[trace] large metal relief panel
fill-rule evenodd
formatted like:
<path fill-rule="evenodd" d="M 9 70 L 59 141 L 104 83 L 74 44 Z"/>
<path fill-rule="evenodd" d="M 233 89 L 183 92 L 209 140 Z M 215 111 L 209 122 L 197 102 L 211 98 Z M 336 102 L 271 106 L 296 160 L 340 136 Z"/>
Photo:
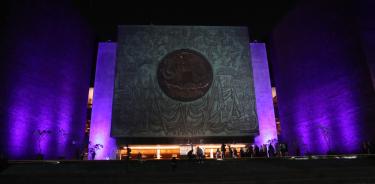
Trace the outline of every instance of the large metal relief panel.
<path fill-rule="evenodd" d="M 252 74 L 249 56 L 247 28 L 241 27 L 215 27 L 193 26 L 119 26 L 115 89 L 114 93 L 112 127 L 112 136 L 119 137 L 177 137 L 198 136 L 202 137 L 209 136 L 249 136 L 258 132 L 258 124 L 255 106 L 255 97 Z"/>

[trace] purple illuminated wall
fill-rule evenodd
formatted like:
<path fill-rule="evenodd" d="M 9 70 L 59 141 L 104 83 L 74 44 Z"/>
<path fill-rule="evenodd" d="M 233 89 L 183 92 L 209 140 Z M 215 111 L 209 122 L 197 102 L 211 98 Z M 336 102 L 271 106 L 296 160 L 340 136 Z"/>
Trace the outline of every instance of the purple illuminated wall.
<path fill-rule="evenodd" d="M 116 157 L 117 146 L 116 145 L 116 140 L 110 137 L 111 126 L 112 112 L 112 106 L 115 76 L 116 54 L 116 48 L 117 44 L 108 42 L 106 43 L 99 43 L 98 54 L 97 59 L 95 81 L 94 88 L 93 105 L 91 121 L 90 132 L 90 141 L 92 145 L 99 144 L 103 145 L 103 149 L 99 150 L 98 151 L 94 159 L 102 160 L 103 159 L 115 159 Z"/>
<path fill-rule="evenodd" d="M 267 56 L 265 45 L 264 43 L 250 43 L 251 62 L 253 69 L 253 73 L 255 90 L 256 102 L 256 106 L 259 124 L 259 131 L 260 135 L 255 138 L 255 143 L 259 145 L 260 144 L 264 144 L 273 139 L 277 139 L 277 135 L 275 117 L 272 96 L 272 91 L 269 72 Z"/>
<path fill-rule="evenodd" d="M 316 1 L 303 1 L 281 21 L 273 33 L 271 44 L 272 63 L 275 73 L 275 82 L 277 91 L 282 133 L 282 139 L 287 142 L 292 153 L 299 147 L 303 153 L 325 154 L 329 151 L 341 153 L 349 153 L 358 152 L 362 141 L 374 139 L 375 128 L 373 124 L 375 120 L 375 98 L 370 75 L 363 52 L 357 25 L 356 14 L 356 1 L 327 1 L 320 0 Z"/>
<path fill-rule="evenodd" d="M 1 122 L 0 133 L 0 152 L 7 155 L 11 159 L 33 159 L 38 151 L 37 137 L 34 132 L 39 129 L 52 131 L 41 142 L 41 147 L 46 159 L 54 159 L 60 156 L 72 158 L 83 141 L 87 106 L 87 98 L 89 85 L 93 46 L 89 27 L 72 4 L 68 1 L 15 1 L 9 3 L 4 32 L 1 39 L 1 75 L 2 87 L 0 97 L 1 102 L 0 117 Z"/>

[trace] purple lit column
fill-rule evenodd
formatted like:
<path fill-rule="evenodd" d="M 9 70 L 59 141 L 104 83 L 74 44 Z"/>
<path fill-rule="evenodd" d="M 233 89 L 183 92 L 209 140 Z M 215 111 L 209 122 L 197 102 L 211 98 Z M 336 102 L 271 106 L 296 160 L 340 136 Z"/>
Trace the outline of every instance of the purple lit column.
<path fill-rule="evenodd" d="M 90 139 L 91 145 L 100 144 L 104 145 L 103 149 L 99 150 L 96 155 L 95 159 L 99 160 L 108 159 L 115 159 L 117 149 L 116 144 L 116 140 L 110 137 L 111 126 L 112 110 L 113 89 L 114 87 L 115 73 L 116 49 L 117 43 L 106 42 L 108 43 L 99 43 L 97 61 L 94 88 L 93 104 L 91 121 L 90 132 Z"/>
<path fill-rule="evenodd" d="M 255 138 L 255 144 L 263 144 L 272 139 L 277 139 L 277 134 L 273 103 L 272 98 L 272 92 L 269 73 L 268 63 L 266 49 L 264 43 L 251 43 L 250 45 L 251 61 L 253 70 L 254 84 L 255 88 L 256 104 L 257 112 L 259 123 L 259 131 L 260 135 Z"/>

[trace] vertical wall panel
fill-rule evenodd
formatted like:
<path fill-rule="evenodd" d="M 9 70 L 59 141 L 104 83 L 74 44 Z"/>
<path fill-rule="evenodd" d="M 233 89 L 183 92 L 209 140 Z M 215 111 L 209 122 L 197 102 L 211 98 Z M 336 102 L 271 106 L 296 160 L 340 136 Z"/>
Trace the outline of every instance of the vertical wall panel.
<path fill-rule="evenodd" d="M 90 138 L 91 146 L 98 144 L 103 145 L 103 149 L 99 149 L 94 159 L 116 159 L 116 152 L 117 148 L 115 139 L 110 137 L 112 114 L 112 106 L 114 86 L 115 75 L 116 55 L 116 48 L 117 44 L 108 42 L 106 43 L 99 43 L 98 54 L 97 59 L 95 80 L 94 87 L 93 105 L 91 121 L 90 134 Z"/>
<path fill-rule="evenodd" d="M 272 96 L 272 88 L 270 78 L 268 63 L 266 48 L 264 43 L 250 43 L 251 62 L 253 69 L 253 73 L 255 90 L 256 102 L 256 106 L 259 124 L 259 131 L 260 135 L 255 139 L 256 144 L 264 144 L 273 139 L 277 139 L 277 135 L 275 117 Z"/>

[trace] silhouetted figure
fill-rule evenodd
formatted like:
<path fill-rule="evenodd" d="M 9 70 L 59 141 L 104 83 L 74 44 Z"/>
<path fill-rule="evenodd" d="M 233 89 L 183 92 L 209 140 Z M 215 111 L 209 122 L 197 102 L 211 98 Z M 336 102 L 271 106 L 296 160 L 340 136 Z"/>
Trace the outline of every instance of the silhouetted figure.
<path fill-rule="evenodd" d="M 281 143 L 280 145 L 280 149 L 282 156 L 287 156 L 288 155 L 288 151 L 287 144 L 285 143 Z"/>
<path fill-rule="evenodd" d="M 188 158 L 188 160 L 193 160 L 194 159 L 193 150 L 192 148 L 187 154 Z"/>
<path fill-rule="evenodd" d="M 137 156 L 137 160 L 140 161 L 142 161 L 142 156 L 141 152 L 138 152 Z"/>
<path fill-rule="evenodd" d="M 196 155 L 197 153 L 198 162 L 199 164 L 203 163 L 204 155 L 203 151 L 198 145 L 196 149 L 197 149 L 196 153 L 197 151 Z"/>
<path fill-rule="evenodd" d="M 234 159 L 238 158 L 238 156 L 237 149 L 235 148 L 233 148 L 233 158 L 236 158 Z"/>
<path fill-rule="evenodd" d="M 288 145 L 285 143 L 283 143 L 284 155 L 287 156 L 289 155 L 288 149 Z"/>
<path fill-rule="evenodd" d="M 361 153 L 364 154 L 368 154 L 368 150 L 369 150 L 367 146 L 367 142 L 363 141 L 365 142 L 362 142 Z"/>
<path fill-rule="evenodd" d="M 93 151 L 91 153 L 91 160 L 95 160 L 96 153 L 97 152 Z"/>
<path fill-rule="evenodd" d="M 374 154 L 375 151 L 374 148 L 373 144 L 369 141 L 367 143 L 368 151 L 369 149 L 368 153 L 370 154 Z"/>
<path fill-rule="evenodd" d="M 265 157 L 266 153 L 267 155 L 265 148 L 264 150 L 264 145 L 260 145 L 262 146 L 259 148 L 259 151 L 258 156 L 261 157 Z"/>
<path fill-rule="evenodd" d="M 233 151 L 230 145 L 228 145 L 229 153 L 229 158 L 232 158 L 233 156 Z"/>
<path fill-rule="evenodd" d="M 281 157 L 282 155 L 281 154 L 280 147 L 280 143 L 277 143 L 275 146 L 276 151 L 276 155 L 277 157 Z"/>
<path fill-rule="evenodd" d="M 81 152 L 80 156 L 80 160 L 84 160 L 85 154 L 85 152 Z"/>
<path fill-rule="evenodd" d="M 268 154 L 269 158 L 273 158 L 275 155 L 275 150 L 272 144 L 269 144 L 268 149 Z"/>
<path fill-rule="evenodd" d="M 225 158 L 226 146 L 224 143 L 221 145 L 221 147 L 222 159 L 224 159 Z"/>
<path fill-rule="evenodd" d="M 130 147 L 127 145 L 126 144 L 127 150 L 127 159 L 128 161 L 131 157 L 131 151 L 132 151 Z"/>
<path fill-rule="evenodd" d="M 260 155 L 259 154 L 260 150 L 258 146 L 256 144 L 254 147 L 254 157 L 259 157 Z"/>
<path fill-rule="evenodd" d="M 173 172 L 176 170 L 177 165 L 177 161 L 176 157 L 172 157 L 171 162 L 171 168 Z"/>
<path fill-rule="evenodd" d="M 243 148 L 240 148 L 240 157 L 243 158 L 246 156 L 245 152 Z"/>
<path fill-rule="evenodd" d="M 261 153 L 262 151 L 262 157 L 267 157 L 267 146 L 268 145 L 264 144 L 263 143 L 261 151 L 262 149 Z"/>
<path fill-rule="evenodd" d="M 246 155 L 249 157 L 254 157 L 254 149 L 252 145 L 249 145 L 248 149 L 246 151 Z"/>
<path fill-rule="evenodd" d="M 362 144 L 362 149 L 361 153 L 364 154 L 370 154 L 374 153 L 374 149 L 370 141 L 364 141 Z"/>
<path fill-rule="evenodd" d="M 215 159 L 219 159 L 221 155 L 221 153 L 219 149 L 220 148 L 217 148 L 215 157 L 217 158 Z"/>

